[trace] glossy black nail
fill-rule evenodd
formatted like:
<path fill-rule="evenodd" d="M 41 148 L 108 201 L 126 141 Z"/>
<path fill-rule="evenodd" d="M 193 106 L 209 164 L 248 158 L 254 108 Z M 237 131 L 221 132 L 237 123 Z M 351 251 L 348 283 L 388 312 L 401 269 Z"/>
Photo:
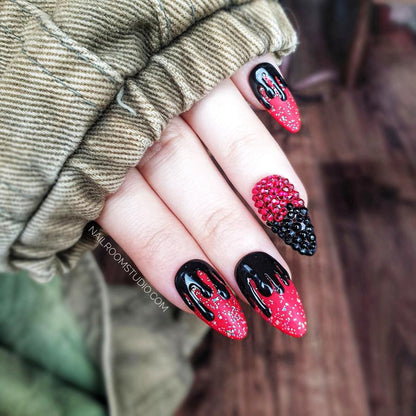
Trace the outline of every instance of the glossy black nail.
<path fill-rule="evenodd" d="M 201 260 L 191 260 L 183 265 L 176 274 L 175 279 L 175 286 L 182 299 L 189 308 L 202 320 L 218 332 L 230 338 L 237 339 L 243 339 L 247 334 L 247 324 L 244 315 L 238 302 L 217 271 L 207 263 Z"/>
<path fill-rule="evenodd" d="M 254 252 L 245 256 L 240 260 L 235 269 L 235 276 L 240 289 L 250 304 L 264 319 L 283 332 L 295 337 L 301 337 L 306 333 L 307 325 L 305 313 L 297 291 L 286 270 L 280 263 L 267 253 L 261 252 Z"/>
<path fill-rule="evenodd" d="M 252 70 L 249 76 L 249 83 L 256 97 L 274 119 L 289 131 L 296 134 L 301 128 L 301 122 L 299 110 L 291 92 L 283 77 L 275 67 L 269 63 L 261 63 Z"/>

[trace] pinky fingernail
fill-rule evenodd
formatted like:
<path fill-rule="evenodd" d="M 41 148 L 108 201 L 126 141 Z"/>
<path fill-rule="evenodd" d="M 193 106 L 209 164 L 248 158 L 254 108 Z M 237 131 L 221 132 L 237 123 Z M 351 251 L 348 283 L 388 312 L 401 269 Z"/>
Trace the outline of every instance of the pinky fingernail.
<path fill-rule="evenodd" d="M 292 133 L 297 133 L 301 127 L 301 121 L 298 107 L 290 90 L 284 79 L 277 69 L 269 63 L 261 63 L 252 70 L 249 76 L 249 83 L 256 97 L 274 119 L 285 128 Z"/>
<path fill-rule="evenodd" d="M 317 246 L 314 230 L 307 208 L 297 192 L 287 178 L 282 177 L 278 175 L 272 175 L 264 178 L 257 182 L 252 191 L 252 199 L 262 219 L 271 229 L 275 233 L 288 245 L 301 254 L 311 256 L 316 252 Z"/>
<path fill-rule="evenodd" d="M 191 260 L 183 265 L 176 274 L 175 279 L 175 286 L 185 304 L 203 321 L 218 332 L 232 339 L 242 339 L 246 337 L 247 333 L 247 324 L 244 315 L 238 302 L 217 271 L 207 263 L 201 260 Z"/>

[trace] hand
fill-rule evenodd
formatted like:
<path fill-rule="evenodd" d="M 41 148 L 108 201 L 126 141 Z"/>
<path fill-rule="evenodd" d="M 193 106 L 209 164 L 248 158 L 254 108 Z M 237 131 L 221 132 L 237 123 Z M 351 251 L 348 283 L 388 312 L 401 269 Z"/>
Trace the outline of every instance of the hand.
<path fill-rule="evenodd" d="M 154 287 L 175 305 L 186 311 L 192 311 L 206 323 L 221 333 L 235 339 L 244 338 L 247 332 L 246 321 L 234 293 L 248 302 L 266 320 L 284 332 L 297 337 L 305 334 L 307 326 L 304 311 L 296 289 L 290 278 L 287 265 L 262 227 L 228 184 L 209 156 L 205 148 L 212 154 L 234 188 L 263 221 L 287 243 L 302 254 L 312 255 L 316 249 L 315 237 L 306 207 L 307 197 L 304 187 L 284 153 L 247 103 L 266 110 L 292 133 L 300 129 L 299 113 L 291 93 L 276 70 L 273 58 L 267 55 L 247 64 L 230 79 L 226 80 L 185 114 L 172 120 L 165 129 L 160 140 L 149 149 L 136 168 L 130 170 L 120 189 L 108 198 L 98 222 L 118 242 Z"/>

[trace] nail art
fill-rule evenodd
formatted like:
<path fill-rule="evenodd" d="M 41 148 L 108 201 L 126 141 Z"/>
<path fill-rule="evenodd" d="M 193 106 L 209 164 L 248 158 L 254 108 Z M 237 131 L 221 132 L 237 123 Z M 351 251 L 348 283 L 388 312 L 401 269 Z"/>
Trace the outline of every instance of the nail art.
<path fill-rule="evenodd" d="M 261 217 L 271 229 L 275 233 L 279 235 L 287 245 L 291 246 L 295 250 L 302 254 L 311 256 L 315 253 L 317 248 L 316 237 L 314 233 L 314 228 L 309 217 L 308 210 L 305 206 L 304 201 L 300 198 L 298 193 L 288 179 L 277 175 L 270 175 L 256 183 L 252 191 L 252 199 Z"/>
<path fill-rule="evenodd" d="M 307 332 L 307 325 L 305 313 L 297 291 L 286 270 L 279 262 L 269 255 L 263 252 L 255 252 L 247 255 L 240 260 L 235 269 L 235 276 L 240 289 L 250 304 L 264 319 L 283 332 L 295 337 L 301 337 Z"/>
<path fill-rule="evenodd" d="M 185 304 L 202 320 L 215 330 L 228 337 L 234 339 L 242 339 L 246 337 L 247 333 L 247 324 L 243 313 L 237 300 L 216 270 L 212 268 L 209 264 L 201 260 L 191 260 L 183 265 L 178 271 L 175 277 L 175 286 Z"/>
<path fill-rule="evenodd" d="M 301 127 L 301 121 L 298 107 L 284 79 L 277 69 L 272 65 L 268 63 L 261 63 L 252 70 L 249 76 L 249 83 L 256 97 L 265 107 L 275 120 L 292 133 L 297 133 Z"/>

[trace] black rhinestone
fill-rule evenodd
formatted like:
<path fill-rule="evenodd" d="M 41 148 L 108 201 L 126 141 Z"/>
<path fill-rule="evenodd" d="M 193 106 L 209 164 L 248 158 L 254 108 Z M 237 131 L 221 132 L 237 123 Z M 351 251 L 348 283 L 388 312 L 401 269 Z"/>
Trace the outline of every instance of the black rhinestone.
<path fill-rule="evenodd" d="M 297 222 L 293 225 L 293 229 L 296 231 L 300 231 L 302 228 L 301 224 Z"/>
<path fill-rule="evenodd" d="M 308 216 L 308 209 L 305 207 L 294 207 L 293 204 L 287 204 L 286 207 L 288 211 L 283 220 L 279 222 L 275 221 L 269 223 L 273 232 L 279 235 L 287 245 L 291 246 L 294 250 L 298 251 L 302 254 L 310 256 L 313 255 L 316 250 L 316 238 L 314 233 L 314 229 Z"/>

